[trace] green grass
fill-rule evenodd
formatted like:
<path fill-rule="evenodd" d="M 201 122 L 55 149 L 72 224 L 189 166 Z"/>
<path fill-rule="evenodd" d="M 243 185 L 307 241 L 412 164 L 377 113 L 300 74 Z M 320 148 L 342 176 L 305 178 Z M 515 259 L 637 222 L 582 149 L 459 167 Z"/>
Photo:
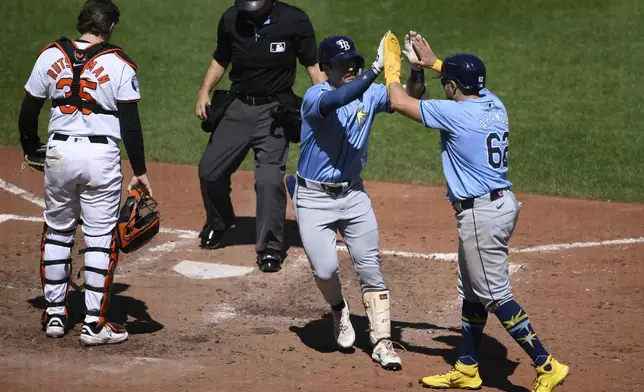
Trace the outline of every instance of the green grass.
<path fill-rule="evenodd" d="M 639 76 L 644 68 L 644 26 L 644 2 L 629 0 L 600 1 L 596 0 L 534 0 L 529 2 L 478 0 L 384 1 L 292 0 L 312 17 L 318 40 L 335 33 L 350 35 L 369 62 L 373 61 L 378 41 L 388 28 L 401 36 L 411 28 L 427 37 L 440 58 L 457 51 L 475 52 L 487 63 L 489 88 L 500 96 L 508 108 L 511 125 L 510 177 L 518 191 L 579 197 L 631 201 L 644 201 L 644 160 L 640 159 L 644 141 L 644 117 L 637 98 L 644 89 L 644 78 Z M 112 40 L 137 61 L 143 97 L 141 107 L 147 154 L 149 160 L 188 163 L 197 163 L 207 139 L 194 115 L 195 97 L 212 52 L 218 18 L 231 1 L 194 0 L 186 3 L 147 0 L 119 1 L 123 17 Z M 75 36 L 75 20 L 81 1 L 3 0 L 0 5 L 3 23 L 0 29 L 0 104 L 0 144 L 17 145 L 17 118 L 25 84 L 37 52 L 47 43 L 61 35 Z M 369 163 L 364 174 L 367 178 L 413 183 L 444 184 L 438 134 L 397 115 L 380 115 L 376 120 L 371 142 Z M 310 83 L 300 67 L 295 90 L 302 95 Z M 434 98 L 443 98 L 439 83 L 431 80 L 430 95 Z M 288 171 L 294 171 L 298 146 L 292 146 Z M 46 114 L 41 116 L 41 135 L 46 127 Z M 252 167 L 252 155 L 243 164 L 244 169 Z"/>

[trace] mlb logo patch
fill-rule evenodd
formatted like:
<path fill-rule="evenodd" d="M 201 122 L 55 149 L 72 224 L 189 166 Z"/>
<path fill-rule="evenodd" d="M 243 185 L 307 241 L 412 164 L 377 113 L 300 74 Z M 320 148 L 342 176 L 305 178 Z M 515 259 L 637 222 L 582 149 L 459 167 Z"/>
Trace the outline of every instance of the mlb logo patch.
<path fill-rule="evenodd" d="M 272 42 L 270 45 L 270 52 L 273 53 L 280 53 L 285 52 L 286 48 L 285 42 Z"/>

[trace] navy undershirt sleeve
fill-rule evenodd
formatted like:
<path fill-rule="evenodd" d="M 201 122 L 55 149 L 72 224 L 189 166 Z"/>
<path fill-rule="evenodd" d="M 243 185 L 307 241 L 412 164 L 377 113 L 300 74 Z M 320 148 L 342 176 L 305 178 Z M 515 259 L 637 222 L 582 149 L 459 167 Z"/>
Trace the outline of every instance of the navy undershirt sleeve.
<path fill-rule="evenodd" d="M 356 79 L 324 94 L 320 99 L 319 106 L 319 113 L 324 116 L 341 107 L 344 106 L 358 98 L 365 93 L 378 76 L 371 68 L 370 68 Z"/>

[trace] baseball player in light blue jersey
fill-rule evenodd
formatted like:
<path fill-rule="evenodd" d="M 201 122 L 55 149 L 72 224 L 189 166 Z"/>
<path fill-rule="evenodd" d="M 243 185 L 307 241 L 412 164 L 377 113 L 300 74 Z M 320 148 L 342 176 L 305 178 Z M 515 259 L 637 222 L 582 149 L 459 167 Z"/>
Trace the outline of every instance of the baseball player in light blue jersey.
<path fill-rule="evenodd" d="M 377 113 L 390 112 L 385 85 L 373 83 L 383 69 L 383 44 L 387 33 L 380 44 L 377 59 L 368 70 L 359 72 L 364 66 L 364 58 L 356 50 L 352 40 L 344 36 L 331 36 L 322 41 L 319 48 L 319 65 L 328 76 L 328 81 L 313 86 L 305 93 L 301 110 L 302 119 L 301 146 L 293 204 L 304 249 L 311 264 L 318 288 L 332 309 L 335 340 L 340 347 L 347 348 L 354 344 L 355 333 L 349 317 L 349 307 L 341 289 L 336 248 L 336 234 L 339 230 L 347 245 L 361 285 L 363 304 L 370 323 L 370 339 L 373 346 L 372 359 L 386 369 L 397 370 L 402 369 L 401 360 L 394 349 L 391 340 L 390 297 L 380 269 L 378 227 L 370 199 L 364 188 L 361 173 L 367 162 L 368 143 L 372 123 Z M 406 89 L 411 95 L 420 97 L 425 88 L 421 70 L 412 73 Z"/>
<path fill-rule="evenodd" d="M 426 40 L 411 31 L 405 38 L 405 53 L 412 62 L 437 71 L 448 100 L 418 100 L 409 96 L 396 80 L 386 83 L 392 109 L 431 128 L 440 130 L 443 166 L 448 188 L 447 197 L 456 212 L 458 239 L 458 292 L 462 299 L 462 339 L 455 368 L 446 373 L 423 378 L 422 383 L 428 387 L 445 388 L 478 389 L 483 384 L 479 375 L 477 350 L 489 312 L 494 313 L 509 333 L 534 361 L 537 375 L 532 392 L 549 392 L 562 383 L 569 372 L 569 367 L 559 362 L 550 355 L 537 336 L 525 311 L 513 298 L 510 286 L 508 267 L 508 242 L 515 227 L 520 208 L 507 178 L 508 164 L 509 121 L 506 109 L 500 99 L 485 87 L 486 71 L 483 63 L 476 55 L 459 53 L 449 56 L 442 62 L 435 56 Z M 384 65 L 389 68 L 389 58 Z"/>

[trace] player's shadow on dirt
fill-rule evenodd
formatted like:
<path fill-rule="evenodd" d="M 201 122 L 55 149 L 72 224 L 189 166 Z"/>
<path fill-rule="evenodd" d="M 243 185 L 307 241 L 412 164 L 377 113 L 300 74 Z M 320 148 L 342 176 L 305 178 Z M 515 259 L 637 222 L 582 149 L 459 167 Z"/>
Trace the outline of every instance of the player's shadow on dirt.
<path fill-rule="evenodd" d="M 238 216 L 235 220 L 235 225 L 226 231 L 222 239 L 222 246 L 247 245 L 256 245 L 256 218 L 248 216 Z M 296 221 L 291 219 L 286 219 L 284 225 L 284 249 L 285 253 L 290 247 L 302 247 L 301 237 L 300 239 L 299 230 Z"/>
<path fill-rule="evenodd" d="M 112 287 L 112 293 L 107 314 L 107 319 L 114 322 L 125 326 L 129 334 L 143 334 L 156 332 L 164 328 L 162 324 L 154 320 L 150 315 L 146 304 L 142 301 L 129 296 L 119 295 L 128 289 L 130 285 L 119 283 L 114 283 Z M 85 310 L 84 292 L 71 289 L 68 298 L 68 314 L 69 318 L 68 325 L 70 329 L 77 324 L 83 322 Z M 43 296 L 39 296 L 28 301 L 31 305 L 38 309 L 44 310 L 46 307 L 45 301 Z"/>
<path fill-rule="evenodd" d="M 443 368 L 435 369 L 428 369 L 428 375 L 447 371 L 456 362 L 457 348 L 461 338 L 459 328 L 437 326 L 429 323 L 413 323 L 393 320 L 392 325 L 392 340 L 401 344 L 409 352 L 424 354 L 430 356 L 442 356 L 447 365 Z M 507 356 L 508 352 L 506 347 L 496 339 L 484 334 L 480 349 L 480 374 L 483 380 L 484 386 L 495 388 L 508 392 L 530 392 L 526 388 L 512 384 L 508 379 L 514 372 L 519 363 L 511 360 Z M 346 353 L 356 352 L 353 348 L 345 350 L 338 347 L 333 336 L 332 314 L 328 313 L 322 319 L 314 320 L 302 327 L 292 326 L 288 329 L 297 335 L 306 346 L 322 353 L 327 353 L 339 351 Z M 445 333 L 433 338 L 433 340 L 453 347 L 450 348 L 433 348 L 415 345 L 405 342 L 402 338 L 402 329 L 409 329 L 441 331 Z M 368 334 L 368 317 L 351 314 L 351 318 L 356 334 L 355 348 L 370 356 L 372 349 Z M 398 352 L 405 352 L 400 346 L 395 345 Z"/>

